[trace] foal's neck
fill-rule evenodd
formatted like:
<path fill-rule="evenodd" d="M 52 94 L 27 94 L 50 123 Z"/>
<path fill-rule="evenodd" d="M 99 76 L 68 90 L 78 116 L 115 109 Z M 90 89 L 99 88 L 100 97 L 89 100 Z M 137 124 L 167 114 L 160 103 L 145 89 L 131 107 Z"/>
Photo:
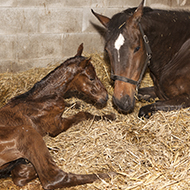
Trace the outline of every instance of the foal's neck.
<path fill-rule="evenodd" d="M 33 99 L 34 98 L 40 98 L 44 96 L 51 95 L 55 94 L 63 96 L 66 92 L 67 87 L 71 81 L 74 77 L 74 75 L 65 68 L 63 71 L 63 69 L 59 70 L 60 69 L 55 70 L 45 77 L 39 82 L 34 85 L 34 90 L 31 89 Z"/>
<path fill-rule="evenodd" d="M 40 81 L 36 83 L 35 84 L 30 90 L 25 93 L 18 96 L 13 99 L 24 99 L 33 100 L 49 96 L 56 96 L 54 95 L 62 96 L 66 93 L 67 87 L 74 77 L 76 73 L 73 74 L 72 71 L 73 71 L 69 66 L 67 67 L 63 67 L 65 66 L 61 65 L 55 69 L 46 76 Z"/>

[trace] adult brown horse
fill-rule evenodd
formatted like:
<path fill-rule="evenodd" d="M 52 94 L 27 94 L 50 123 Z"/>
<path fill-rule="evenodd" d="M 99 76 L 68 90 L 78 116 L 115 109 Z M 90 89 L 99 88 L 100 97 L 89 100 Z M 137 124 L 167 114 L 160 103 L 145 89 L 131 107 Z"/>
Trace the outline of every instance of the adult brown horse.
<path fill-rule="evenodd" d="M 139 94 L 136 96 L 140 99 L 149 100 L 158 97 L 158 101 L 152 104 L 142 107 L 139 112 L 139 117 L 145 116 L 144 117 L 149 118 L 151 114 L 158 110 L 162 110 L 166 111 L 188 107 L 190 106 L 190 84 L 189 86 L 190 78 L 190 12 L 186 11 L 163 10 L 153 9 L 147 7 L 143 7 L 144 2 L 143 0 L 137 8 L 130 8 L 113 16 L 111 19 L 105 16 L 96 13 L 92 10 L 93 13 L 107 29 L 106 42 L 105 48 L 109 55 L 112 70 L 111 77 L 115 82 L 113 101 L 116 106 L 122 111 L 127 112 L 133 111 L 135 102 L 135 94 L 147 66 L 148 65 L 150 71 L 150 75 L 154 83 L 154 87 L 143 88 L 138 90 Z"/>
<path fill-rule="evenodd" d="M 85 95 L 89 98 L 102 105 L 106 103 L 108 98 L 107 92 L 105 88 L 97 77 L 94 68 L 91 63 L 90 60 L 82 56 L 83 46 L 80 45 L 76 56 L 67 60 L 50 73 L 39 82 L 35 84 L 31 90 L 10 100 L 5 106 L 0 109 L 0 177 L 6 177 L 11 174 L 14 184 L 21 186 L 25 185 L 38 176 L 44 189 L 52 189 L 90 183 L 100 178 L 108 177 L 108 174 L 100 174 L 98 177 L 94 174 L 80 175 L 64 172 L 57 166 L 50 155 L 42 137 L 48 134 L 53 137 L 57 135 L 83 120 L 95 118 L 95 121 L 102 118 L 99 116 L 94 116 L 86 112 L 79 112 L 75 115 L 66 118 L 62 118 L 62 113 L 67 105 L 63 98 L 63 97 L 67 92 L 78 91 Z M 114 115 L 104 115 L 112 120 Z"/>

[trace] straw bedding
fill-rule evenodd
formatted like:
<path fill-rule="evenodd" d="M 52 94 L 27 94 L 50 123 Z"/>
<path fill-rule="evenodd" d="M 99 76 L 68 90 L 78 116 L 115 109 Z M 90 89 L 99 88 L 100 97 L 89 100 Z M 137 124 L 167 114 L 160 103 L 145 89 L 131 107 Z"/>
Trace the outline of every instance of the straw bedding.
<path fill-rule="evenodd" d="M 109 172 L 113 171 L 118 173 L 118 175 L 112 176 L 110 180 L 101 180 L 94 183 L 76 187 L 68 188 L 74 190 L 84 189 L 93 190 L 109 190 L 120 189 L 124 190 L 135 189 L 190 189 L 190 153 L 189 149 L 190 113 L 189 109 L 185 109 L 171 112 L 158 112 L 149 119 L 143 120 L 137 117 L 139 108 L 148 102 L 140 102 L 136 101 L 136 106 L 134 112 L 127 115 L 119 114 L 113 107 L 111 97 L 113 90 L 109 76 L 109 66 L 101 55 L 93 54 L 91 57 L 97 73 L 103 83 L 106 87 L 109 93 L 109 101 L 105 108 L 98 110 L 94 106 L 81 101 L 81 105 L 80 110 L 84 110 L 99 115 L 112 112 L 116 114 L 116 121 L 95 121 L 91 120 L 83 122 L 71 128 L 67 131 L 59 135 L 55 138 L 51 138 L 47 136 L 44 139 L 50 150 L 51 154 L 58 166 L 67 172 L 71 172 L 81 174 L 90 173 Z M 39 81 L 44 76 L 56 66 L 55 65 L 44 68 L 34 69 L 18 74 L 6 73 L 0 75 L 0 106 L 3 106 L 11 97 L 24 92 L 31 88 L 35 82 Z M 15 190 L 19 189 L 26 190 L 37 190 L 42 188 L 38 179 L 34 180 L 24 187 L 20 188 L 14 185 L 10 178 L 0 180 L 0 189 L 8 189 Z M 141 86 L 149 86 L 153 84 L 147 73 Z M 71 107 L 64 112 L 63 117 L 76 113 L 79 111 Z M 73 104 L 80 100 L 72 98 L 67 100 Z"/>

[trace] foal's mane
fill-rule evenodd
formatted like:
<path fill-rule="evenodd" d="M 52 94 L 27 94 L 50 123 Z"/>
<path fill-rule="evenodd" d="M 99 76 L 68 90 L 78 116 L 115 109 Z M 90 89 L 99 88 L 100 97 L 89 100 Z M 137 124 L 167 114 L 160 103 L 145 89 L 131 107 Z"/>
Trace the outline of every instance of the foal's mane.
<path fill-rule="evenodd" d="M 33 97 L 31 96 L 35 94 L 34 93 L 38 92 L 43 90 L 43 88 L 46 88 L 48 84 L 52 83 L 57 81 L 58 83 L 59 78 L 63 78 L 61 80 L 66 82 L 71 79 L 69 78 L 72 77 L 76 74 L 78 67 L 79 63 L 87 58 L 83 57 L 84 56 L 77 56 L 68 59 L 53 70 L 50 72 L 43 78 L 38 82 L 36 82 L 32 88 L 28 91 L 11 99 L 11 101 L 17 100 L 21 100 L 26 98 Z M 75 63 L 74 70 L 76 71 L 72 73 L 71 76 L 67 75 L 73 71 L 71 68 Z M 65 84 L 63 82 L 63 88 Z M 56 93 L 55 91 L 54 93 Z"/>

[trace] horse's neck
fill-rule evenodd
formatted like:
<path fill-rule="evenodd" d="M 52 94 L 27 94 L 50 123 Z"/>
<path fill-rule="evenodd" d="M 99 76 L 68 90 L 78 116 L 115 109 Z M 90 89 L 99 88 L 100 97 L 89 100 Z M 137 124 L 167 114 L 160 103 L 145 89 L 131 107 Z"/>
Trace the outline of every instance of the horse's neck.
<path fill-rule="evenodd" d="M 157 72 L 162 72 L 165 66 L 169 63 L 173 56 L 177 53 L 184 42 L 189 38 L 190 38 L 190 32 L 189 34 L 190 27 L 189 23 L 190 19 L 190 13 L 186 12 L 187 13 L 183 12 L 161 11 L 152 11 L 154 12 L 148 14 L 142 19 L 142 23 L 144 31 L 148 38 L 149 39 L 152 52 L 152 61 L 150 67 L 153 71 Z"/>

